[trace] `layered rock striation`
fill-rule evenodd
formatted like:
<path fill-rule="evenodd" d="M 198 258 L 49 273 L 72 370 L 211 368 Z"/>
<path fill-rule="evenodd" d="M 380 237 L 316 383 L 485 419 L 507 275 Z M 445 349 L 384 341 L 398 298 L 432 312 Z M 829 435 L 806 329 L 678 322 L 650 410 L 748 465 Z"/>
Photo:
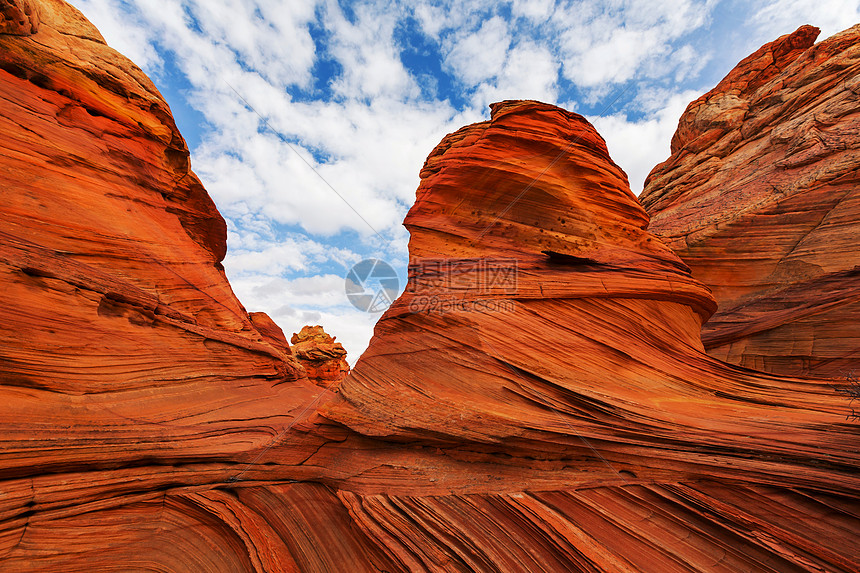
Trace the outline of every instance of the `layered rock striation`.
<path fill-rule="evenodd" d="M 13 571 L 171 570 L 206 571 L 248 570 L 254 561 L 238 534 L 226 523 L 235 496 L 210 490 L 234 477 L 320 396 L 321 390 L 306 379 L 302 365 L 291 356 L 283 332 L 259 314 L 252 320 L 232 292 L 220 263 L 226 251 L 226 225 L 188 163 L 188 149 L 155 85 L 135 65 L 105 45 L 99 33 L 74 8 L 60 1 L 8 1 L 1 4 L 4 21 L 0 36 L 0 282 L 5 304 L 0 308 L 0 569 Z M 282 485 L 283 499 L 314 494 Z M 249 512 L 230 524 L 264 525 Z M 40 26 L 17 26 L 26 15 Z"/>
<path fill-rule="evenodd" d="M 338 344 L 312 329 L 298 333 L 293 348 L 268 316 L 244 311 L 223 275 L 225 224 L 188 165 L 188 152 L 159 93 L 137 67 L 109 48 L 79 13 L 59 0 L 14 1 L 2 5 L 38 16 L 38 29 L 0 36 L 0 234 L 0 281 L 9 301 L 0 313 L 0 567 L 13 571 L 169 570 L 174 571 L 854 571 L 858 538 L 859 426 L 846 421 L 847 402 L 827 381 L 757 373 L 718 361 L 704 352 L 699 331 L 718 306 L 710 292 L 648 227 L 649 221 L 595 130 L 580 116 L 536 101 L 495 103 L 491 119 L 448 135 L 429 156 L 406 224 L 411 232 L 409 289 L 381 318 L 369 348 L 346 378 L 334 381 L 308 367 L 314 360 L 340 364 Z"/>
<path fill-rule="evenodd" d="M 154 443 L 164 460 L 223 460 L 224 452 L 266 440 L 247 420 L 278 420 L 284 413 L 287 382 L 297 382 L 305 373 L 286 348 L 261 334 L 232 292 L 220 263 L 226 251 L 226 224 L 197 178 L 189 169 L 188 151 L 159 92 L 137 67 L 105 45 L 98 32 L 71 7 L 61 2 L 40 2 L 41 26 L 35 36 L 0 35 L 0 140 L 3 192 L 0 196 L 0 271 L 5 299 L 0 325 L 3 420 L 2 475 L 8 478 L 86 471 L 108 464 L 122 468 L 152 460 Z M 229 405 L 245 412 L 231 420 L 213 413 Z M 33 488 L 24 481 L 24 494 L 31 497 Z"/>
<path fill-rule="evenodd" d="M 503 570 L 778 570 L 809 567 L 851 568 L 851 550 L 839 554 L 828 539 L 856 540 L 856 535 L 835 525 L 854 511 L 857 428 L 845 422 L 846 401 L 824 382 L 784 378 L 738 369 L 705 355 L 698 330 L 716 308 L 710 293 L 663 243 L 647 231 L 648 217 L 632 196 L 623 172 L 611 161 L 601 138 L 582 117 L 538 102 L 503 102 L 493 106 L 492 120 L 451 133 L 427 158 L 415 204 L 404 221 L 410 232 L 411 273 L 407 291 L 378 322 L 371 344 L 342 385 L 337 399 L 320 409 L 323 415 L 363 434 L 412 442 L 433 437 L 444 456 L 476 464 L 467 489 L 450 468 L 429 484 L 468 494 L 415 504 L 399 495 L 363 501 L 368 520 L 383 524 L 383 540 L 393 554 L 408 554 L 417 542 L 424 555 L 414 568 L 438 564 L 470 570 L 489 562 Z M 421 534 L 407 542 L 398 535 L 403 513 L 421 525 Z M 806 517 L 827 504 L 827 516 L 805 533 Z M 484 525 L 450 531 L 454 514 Z M 553 538 L 552 547 L 532 548 L 523 540 Z M 485 464 L 500 465 L 500 469 L 476 470 Z"/>
<path fill-rule="evenodd" d="M 720 308 L 705 326 L 701 337 L 709 354 L 739 365 L 781 374 L 845 377 L 860 364 L 860 237 L 856 229 L 860 210 L 860 177 L 857 170 L 860 144 L 860 25 L 814 45 L 819 30 L 808 25 L 767 45 L 741 62 L 720 84 L 689 105 L 672 140 L 672 157 L 652 170 L 640 199 L 652 218 L 649 230 L 658 235 L 692 268 L 693 275 L 711 288 Z"/>
<path fill-rule="evenodd" d="M 335 338 L 326 333 L 321 325 L 314 326 L 304 326 L 299 333 L 294 333 L 291 338 L 292 352 L 305 369 L 308 378 L 316 383 L 327 387 L 338 384 L 349 373 L 349 366 L 346 360 L 347 353 L 342 344 L 336 342 Z"/>

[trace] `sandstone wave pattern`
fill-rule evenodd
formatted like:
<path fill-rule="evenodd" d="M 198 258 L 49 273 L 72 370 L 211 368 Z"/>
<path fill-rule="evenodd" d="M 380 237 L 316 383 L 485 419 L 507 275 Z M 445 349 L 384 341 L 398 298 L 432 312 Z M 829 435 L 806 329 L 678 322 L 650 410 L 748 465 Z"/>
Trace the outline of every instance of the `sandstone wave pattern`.
<path fill-rule="evenodd" d="M 702 339 L 710 355 L 743 366 L 781 374 L 845 378 L 860 365 L 860 173 L 860 25 L 814 45 L 819 30 L 808 25 L 767 45 L 741 62 L 718 86 L 689 105 L 672 140 L 672 156 L 651 172 L 641 199 L 652 218 L 649 229 L 663 239 L 692 269 L 693 275 L 712 289 L 720 308 L 704 327 Z"/>
<path fill-rule="evenodd" d="M 700 332 L 727 297 L 667 229 L 681 216 L 652 198 L 642 208 L 599 134 L 582 116 L 533 100 L 494 103 L 490 120 L 451 133 L 429 154 L 406 226 L 411 233 L 409 286 L 378 322 L 370 347 L 347 374 L 340 345 L 316 328 L 295 334 L 294 348 L 267 315 L 245 311 L 225 278 L 226 225 L 189 164 L 189 152 L 160 93 L 137 66 L 110 48 L 80 13 L 60 0 L 0 0 L 0 284 L 6 297 L 0 324 L 0 571 L 364 572 L 427 571 L 631 572 L 856 571 L 860 523 L 860 424 L 846 419 L 849 404 L 830 379 L 751 370 L 708 354 Z M 837 37 L 827 49 L 800 45 L 800 61 L 847 58 L 855 48 Z M 799 68 L 812 84 L 845 67 Z M 676 191 L 681 204 L 703 192 L 686 186 Z M 840 253 L 847 248 L 837 232 L 823 242 Z M 749 225 L 776 225 L 752 210 Z M 797 109 L 822 103 L 812 97 L 796 100 Z M 843 276 L 822 264 L 829 282 Z M 783 129 L 777 113 L 767 129 Z"/>

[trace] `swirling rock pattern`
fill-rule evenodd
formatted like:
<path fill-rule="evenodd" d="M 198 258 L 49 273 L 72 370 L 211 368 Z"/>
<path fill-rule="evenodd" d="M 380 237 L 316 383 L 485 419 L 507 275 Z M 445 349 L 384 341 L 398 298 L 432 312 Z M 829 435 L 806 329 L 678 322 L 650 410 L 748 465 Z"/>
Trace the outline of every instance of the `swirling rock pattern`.
<path fill-rule="evenodd" d="M 701 325 L 715 309 L 713 298 L 664 244 L 645 230 L 649 219 L 630 192 L 623 172 L 611 161 L 601 138 L 582 117 L 538 102 L 504 102 L 493 106 L 492 120 L 451 133 L 426 160 L 415 205 L 406 217 L 412 261 L 409 289 L 378 322 L 375 336 L 334 400 L 321 409 L 322 414 L 363 434 L 414 442 L 434 436 L 447 457 L 472 462 L 475 474 L 465 485 L 451 469 L 430 479 L 424 491 L 443 486 L 467 495 L 426 499 L 365 497 L 350 510 L 378 527 L 392 554 L 420 558 L 406 562 L 410 569 L 468 570 L 615 571 L 851 569 L 854 555 L 823 539 L 843 537 L 851 545 L 858 537 L 836 523 L 854 512 L 857 428 L 845 422 L 846 401 L 824 382 L 776 377 L 735 368 L 706 356 L 698 336 Z M 818 526 L 837 529 L 801 532 L 820 502 L 828 507 Z M 397 534 L 414 522 L 425 531 L 406 540 Z M 515 281 L 497 270 L 494 263 L 516 269 Z M 539 551 L 528 545 L 534 539 L 552 540 Z"/>
<path fill-rule="evenodd" d="M 381 318 L 369 349 L 339 386 L 316 385 L 269 317 L 244 311 L 222 274 L 225 225 L 188 165 L 188 152 L 160 95 L 137 67 L 109 48 L 78 12 L 58 0 L 41 0 L 38 33 L 0 36 L 0 164 L 5 190 L 0 196 L 0 282 L 7 297 L 0 319 L 0 567 L 10 571 L 823 571 L 854 571 L 860 527 L 858 425 L 845 421 L 847 403 L 826 381 L 761 374 L 720 362 L 704 353 L 698 330 L 716 308 L 713 297 L 669 248 L 647 230 L 649 221 L 595 130 L 577 114 L 536 102 L 495 103 L 491 120 L 451 134 L 429 155 L 407 226 L 412 234 L 409 290 Z"/>
<path fill-rule="evenodd" d="M 652 218 L 649 230 L 660 236 L 692 269 L 693 275 L 711 288 L 720 308 L 703 329 L 702 339 L 709 354 L 739 365 L 781 374 L 844 377 L 860 365 L 860 235 L 857 231 L 860 197 L 860 25 L 814 45 L 819 30 L 808 25 L 767 45 L 741 62 L 721 83 L 687 107 L 672 142 L 672 157 L 652 170 L 641 199 Z"/>

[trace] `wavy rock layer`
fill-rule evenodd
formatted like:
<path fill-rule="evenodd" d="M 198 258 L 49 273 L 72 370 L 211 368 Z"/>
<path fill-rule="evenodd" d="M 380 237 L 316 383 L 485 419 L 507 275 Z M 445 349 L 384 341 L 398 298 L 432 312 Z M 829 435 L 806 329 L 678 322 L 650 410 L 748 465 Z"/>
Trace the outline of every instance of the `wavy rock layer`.
<path fill-rule="evenodd" d="M 0 564 L 3 571 L 83 571 L 154 567 L 194 571 L 241 570 L 251 559 L 238 531 L 245 515 L 226 523 L 233 495 L 208 491 L 234 477 L 321 394 L 290 354 L 282 332 L 278 341 L 266 316 L 250 318 L 232 292 L 220 264 L 226 249 L 226 225 L 189 166 L 187 149 L 159 92 L 136 66 L 106 46 L 98 32 L 72 7 L 57 1 L 3 3 L 3 17 L 39 13 L 42 23 L 35 34 L 0 34 L 0 282 L 6 302 L 0 311 Z M 251 516 L 247 527 L 263 527 Z M 298 450 L 296 463 L 309 454 Z"/>
<path fill-rule="evenodd" d="M 699 340 L 699 327 L 715 308 L 712 297 L 665 245 L 645 230 L 649 219 L 630 193 L 624 173 L 609 159 L 603 141 L 581 116 L 535 102 L 506 102 L 493 106 L 492 120 L 451 133 L 426 160 L 415 205 L 406 217 L 412 262 L 409 289 L 379 321 L 373 341 L 322 415 L 363 433 L 389 439 L 426 440 L 432 435 L 446 456 L 479 464 L 499 464 L 482 494 L 427 499 L 362 497 L 358 520 L 381 526 L 388 549 L 414 569 L 642 571 L 851 569 L 852 553 L 825 539 L 857 540 L 857 533 L 842 528 L 856 507 L 857 428 L 844 423 L 847 403 L 826 384 L 742 371 L 706 356 Z M 819 530 L 803 530 L 818 507 L 824 511 Z M 448 472 L 435 478 L 451 489 L 463 488 Z M 494 265 L 517 269 L 513 279 Z M 423 533 L 413 535 L 411 523 L 420 523 Z"/>
<path fill-rule="evenodd" d="M 853 571 L 860 528 L 858 426 L 845 423 L 846 401 L 822 381 L 758 374 L 721 363 L 703 352 L 698 330 L 717 307 L 710 293 L 663 243 L 647 231 L 648 219 L 594 129 L 582 117 L 535 101 L 495 104 L 491 120 L 451 134 L 430 154 L 407 225 L 412 233 L 410 290 L 382 317 L 370 348 L 338 388 L 322 388 L 308 379 L 279 328 L 265 315 L 246 313 L 232 293 L 219 265 L 224 253 L 224 223 L 188 166 L 188 153 L 158 92 L 135 66 L 111 50 L 80 14 L 58 0 L 35 2 L 41 23 L 35 34 L 0 36 L 0 166 L 5 186 L 0 198 L 0 282 L 10 302 L 0 314 L 0 567 L 12 571 L 656 571 Z"/>
<path fill-rule="evenodd" d="M 703 329 L 702 339 L 710 355 L 744 366 L 788 375 L 846 376 L 860 364 L 860 238 L 857 231 L 860 201 L 860 25 L 813 46 L 818 29 L 806 26 L 763 47 L 740 63 L 718 86 L 688 106 L 672 142 L 672 156 L 650 174 L 641 200 L 652 218 L 649 230 L 660 236 L 692 269 L 693 275 L 712 289 L 720 308 Z"/>

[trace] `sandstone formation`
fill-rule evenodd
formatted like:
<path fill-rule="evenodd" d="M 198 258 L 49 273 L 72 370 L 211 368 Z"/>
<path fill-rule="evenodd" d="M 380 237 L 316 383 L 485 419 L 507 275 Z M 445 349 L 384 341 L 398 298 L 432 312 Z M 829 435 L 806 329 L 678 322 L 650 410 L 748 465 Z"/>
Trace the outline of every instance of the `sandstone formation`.
<path fill-rule="evenodd" d="M 291 337 L 292 351 L 297 359 L 304 367 L 308 377 L 312 381 L 325 387 L 333 386 L 340 382 L 349 373 L 349 366 L 346 360 L 347 352 L 340 343 L 335 342 L 335 338 L 327 334 L 321 325 L 305 326 Z"/>
<path fill-rule="evenodd" d="M 363 520 L 381 525 L 382 540 L 394 555 L 419 555 L 411 567 L 472 570 L 731 571 L 852 570 L 855 558 L 857 493 L 858 427 L 845 423 L 846 401 L 824 382 L 778 377 L 738 369 L 705 355 L 699 337 L 700 326 L 716 308 L 710 294 L 665 245 L 647 231 L 648 217 L 630 192 L 624 173 L 611 161 L 601 138 L 580 116 L 537 102 L 504 102 L 493 106 L 492 120 L 452 133 L 431 153 L 423 169 L 416 202 L 406 218 L 412 263 L 409 289 L 378 322 L 374 339 L 341 387 L 338 398 L 320 409 L 324 416 L 364 434 L 413 442 L 434 437 L 445 457 L 504 468 L 478 471 L 464 484 L 451 467 L 423 489 L 470 493 L 482 487 L 493 495 L 444 497 L 419 502 L 396 495 L 362 501 Z M 422 531 L 403 541 L 402 528 L 419 523 Z M 517 271 L 514 279 L 492 267 L 495 262 Z M 540 551 L 529 545 L 533 539 L 548 540 Z M 477 523 L 453 525 L 456 515 Z"/>
<path fill-rule="evenodd" d="M 225 224 L 188 165 L 188 152 L 159 93 L 137 67 L 109 48 L 79 13 L 59 0 L 3 4 L 39 15 L 38 32 L 0 35 L 0 281 L 8 301 L 0 315 L 0 569 L 12 571 L 657 571 L 854 571 L 859 533 L 860 425 L 845 421 L 847 402 L 827 381 L 755 373 L 705 355 L 698 331 L 717 307 L 711 293 L 667 246 L 647 230 L 649 221 L 595 130 L 579 115 L 533 101 L 494 104 L 491 120 L 451 133 L 429 156 L 407 225 L 411 233 L 409 289 L 381 318 L 368 351 L 336 389 L 307 377 L 313 344 L 337 344 L 310 329 L 297 334 L 294 348 L 266 315 L 245 312 L 223 275 Z"/>
<path fill-rule="evenodd" d="M 711 288 L 720 308 L 705 326 L 701 337 L 710 355 L 739 365 L 781 374 L 845 377 L 860 364 L 860 172 L 860 25 L 814 45 L 819 30 L 808 25 L 767 45 L 741 62 L 720 84 L 687 107 L 672 142 L 672 156 L 651 172 L 641 199 L 652 218 L 649 230 L 661 237 L 692 269 L 693 275 Z"/>
<path fill-rule="evenodd" d="M 39 25 L 39 5 L 32 0 L 0 0 L 0 33 L 5 34 L 28 35 L 37 33 Z"/>
<path fill-rule="evenodd" d="M 226 250 L 226 225 L 196 176 L 189 170 L 188 151 L 160 94 L 140 69 L 105 45 L 99 33 L 73 8 L 60 1 L 2 3 L 5 23 L 11 14 L 40 14 L 38 31 L 19 28 L 0 36 L 0 282 L 5 301 L 0 315 L 0 571 L 91 571 L 140 559 L 141 568 L 158 560 L 144 549 L 156 543 L 177 566 L 189 559 L 189 570 L 235 570 L 213 567 L 227 552 L 208 554 L 187 545 L 198 540 L 215 549 L 227 532 L 207 528 L 222 501 L 166 496 L 230 479 L 321 393 L 305 378 L 303 366 L 291 356 L 285 339 L 279 344 L 249 316 L 233 294 L 220 265 Z M 173 528 L 194 523 L 200 527 L 170 533 Z"/>

